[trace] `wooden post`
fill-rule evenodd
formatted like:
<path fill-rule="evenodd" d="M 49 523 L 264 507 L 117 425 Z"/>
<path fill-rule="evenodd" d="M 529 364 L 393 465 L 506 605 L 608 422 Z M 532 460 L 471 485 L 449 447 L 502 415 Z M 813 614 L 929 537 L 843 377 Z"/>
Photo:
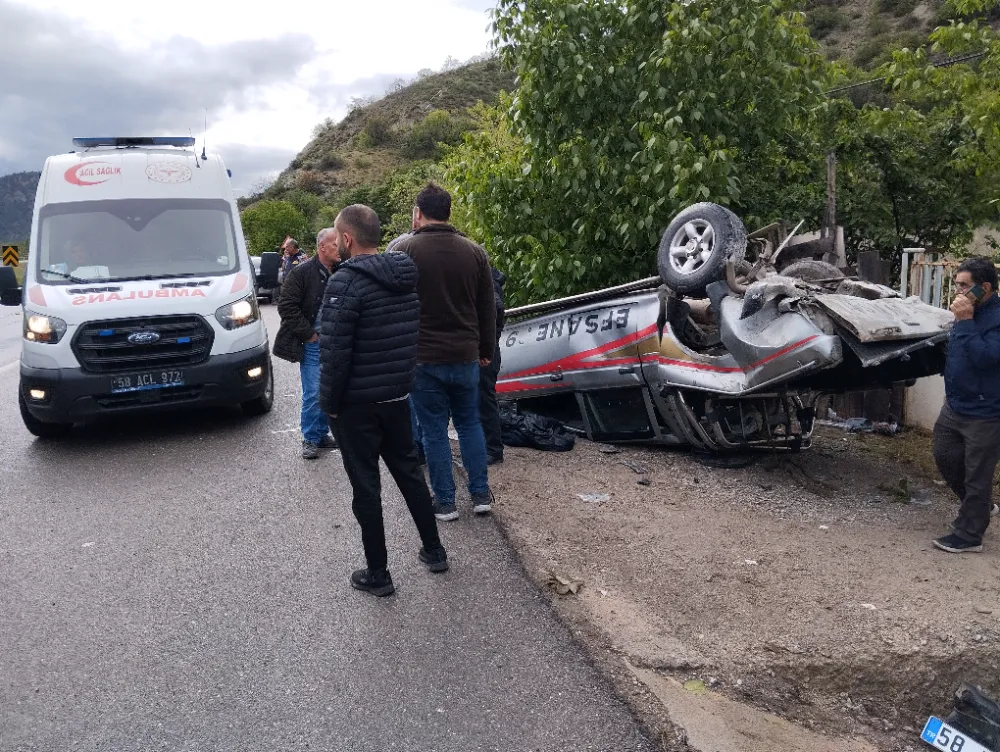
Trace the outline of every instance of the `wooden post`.
<path fill-rule="evenodd" d="M 836 171 L 837 165 L 835 152 L 832 151 L 827 154 L 827 205 L 825 222 L 827 232 L 833 239 L 832 243 L 836 243 L 837 228 L 836 211 Z M 834 246 L 833 250 L 835 253 L 836 249 Z"/>

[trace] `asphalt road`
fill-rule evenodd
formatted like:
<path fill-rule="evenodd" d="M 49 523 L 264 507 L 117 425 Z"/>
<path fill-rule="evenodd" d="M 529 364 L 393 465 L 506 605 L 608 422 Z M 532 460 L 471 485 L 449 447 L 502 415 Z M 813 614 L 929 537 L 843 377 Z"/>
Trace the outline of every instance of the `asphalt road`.
<path fill-rule="evenodd" d="M 20 307 L 0 306 L 0 368 L 17 361 L 19 357 L 19 350 L 22 333 L 22 315 Z"/>
<path fill-rule="evenodd" d="M 274 413 L 252 421 L 227 410 L 137 419 L 78 429 L 69 439 L 54 443 L 35 441 L 21 425 L 15 399 L 17 353 L 9 338 L 21 321 L 0 312 L 0 417 L 3 463 L 0 472 L 0 750 L 267 750 L 404 750 L 408 752 L 494 750 L 650 750 L 655 749 L 523 575 L 510 548 L 490 518 L 446 523 L 442 533 L 454 565 L 446 575 L 430 575 L 415 558 L 419 544 L 400 497 L 386 476 L 386 516 L 396 596 L 382 600 L 351 590 L 346 578 L 361 562 L 360 538 L 350 511 L 349 487 L 337 452 L 310 463 L 299 459 L 297 370 L 277 360 L 278 400 Z M 277 331 L 274 307 L 264 307 L 270 330 Z"/>

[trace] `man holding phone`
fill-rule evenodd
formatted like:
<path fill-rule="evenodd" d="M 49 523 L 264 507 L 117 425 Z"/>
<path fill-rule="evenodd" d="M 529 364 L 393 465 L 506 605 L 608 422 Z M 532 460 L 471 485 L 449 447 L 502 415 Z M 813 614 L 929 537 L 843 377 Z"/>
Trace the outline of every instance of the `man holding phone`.
<path fill-rule="evenodd" d="M 958 295 L 950 307 L 956 320 L 950 334 L 945 375 L 946 400 L 934 429 L 933 447 L 936 463 L 944 479 L 960 500 L 959 513 L 952 525 L 953 532 L 933 541 L 937 548 L 954 553 L 982 551 L 982 539 L 992 516 L 999 511 L 992 501 L 993 479 L 1000 455 L 1000 299 L 997 295 L 998 273 L 992 261 L 985 258 L 969 258 L 958 267 L 954 283 Z"/>

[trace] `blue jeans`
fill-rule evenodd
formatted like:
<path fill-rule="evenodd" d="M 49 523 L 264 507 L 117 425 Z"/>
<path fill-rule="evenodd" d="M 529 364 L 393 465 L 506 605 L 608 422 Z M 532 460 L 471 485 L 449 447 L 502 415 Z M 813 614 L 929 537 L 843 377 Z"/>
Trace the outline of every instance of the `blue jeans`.
<path fill-rule="evenodd" d="M 327 416 L 322 412 L 319 402 L 320 356 L 319 342 L 310 343 L 306 342 L 304 346 L 303 359 L 300 363 L 300 375 L 302 386 L 302 403 L 300 423 L 302 435 L 305 441 L 317 445 L 329 431 L 329 424 Z"/>
<path fill-rule="evenodd" d="M 423 437 L 423 442 L 432 489 L 438 502 L 442 504 L 454 504 L 455 492 L 451 447 L 447 431 L 450 416 L 458 433 L 463 465 L 469 477 L 468 491 L 473 498 L 489 496 L 486 447 L 478 412 L 479 394 L 479 366 L 477 362 L 455 364 L 417 364 L 411 396 L 412 402 Z"/>
<path fill-rule="evenodd" d="M 411 394 L 408 400 L 411 418 L 411 427 L 413 440 L 415 449 L 419 448 L 419 453 L 423 453 L 423 433 L 419 423 Z"/>

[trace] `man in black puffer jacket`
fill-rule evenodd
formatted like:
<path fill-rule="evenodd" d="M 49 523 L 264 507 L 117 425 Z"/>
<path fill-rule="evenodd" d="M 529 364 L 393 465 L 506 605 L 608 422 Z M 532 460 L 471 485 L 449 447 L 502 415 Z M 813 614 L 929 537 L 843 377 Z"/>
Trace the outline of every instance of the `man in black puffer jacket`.
<path fill-rule="evenodd" d="M 401 253 L 378 254 L 380 226 L 377 214 L 365 205 L 351 205 L 340 212 L 333 227 L 342 261 L 326 287 L 321 317 L 320 344 L 321 355 L 320 402 L 325 412 L 330 415 L 354 495 L 352 508 L 361 530 L 368 568 L 353 572 L 351 586 L 383 597 L 395 592 L 388 566 L 380 492 L 379 457 L 384 461 L 404 497 L 423 544 L 418 556 L 433 573 L 448 570 L 448 558 L 439 538 L 431 497 L 414 450 L 407 399 L 414 377 L 419 332 L 420 306 L 416 291 L 417 269 L 413 261 Z"/>

